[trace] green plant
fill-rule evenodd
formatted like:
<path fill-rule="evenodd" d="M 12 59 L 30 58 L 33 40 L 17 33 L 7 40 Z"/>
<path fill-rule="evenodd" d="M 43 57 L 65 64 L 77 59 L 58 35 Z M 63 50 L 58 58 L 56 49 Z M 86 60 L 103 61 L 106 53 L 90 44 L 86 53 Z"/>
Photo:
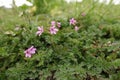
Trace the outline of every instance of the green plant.
<path fill-rule="evenodd" d="M 116 12 L 112 18 L 110 17 L 114 14 L 107 15 L 110 13 L 104 13 L 104 9 L 109 12 L 113 12 L 109 9 L 112 8 L 109 6 L 113 6 L 113 8 L 117 10 L 119 6 L 113 5 L 106 5 L 95 2 L 94 5 L 87 9 L 82 7 L 82 5 L 87 4 L 85 5 L 90 5 L 92 0 L 90 0 L 90 2 L 85 1 L 79 4 L 80 3 L 76 3 L 66 4 L 65 10 L 64 8 L 62 15 L 53 16 L 52 14 L 48 14 L 48 15 L 52 15 L 52 17 L 48 16 L 42 14 L 35 16 L 30 16 L 27 12 L 23 14 L 22 18 L 14 14 L 13 16 L 11 12 L 10 12 L 14 19 L 10 18 L 12 17 L 1 12 L 2 16 L 2 18 L 4 14 L 6 16 L 0 20 L 5 23 L 0 25 L 4 26 L 8 26 L 10 27 L 5 29 L 0 28 L 1 33 L 0 36 L 0 80 L 119 80 L 120 78 L 119 76 L 120 72 L 120 51 L 119 44 L 120 46 L 119 35 L 119 19 L 115 19 L 118 15 L 119 11 Z M 58 22 L 61 22 L 61 26 L 56 34 L 50 34 L 49 28 L 51 27 L 50 23 L 53 19 L 54 20 Z M 37 50 L 36 52 L 31 58 L 25 57 L 24 51 L 33 45 Z M 73 30 L 75 26 L 69 24 L 69 18 L 70 20 L 73 16 L 78 21 L 75 25 L 79 27 L 78 31 Z M 37 29 L 37 25 L 43 26 L 44 30 L 44 31 L 41 36 L 36 35 Z M 85 16 L 81 15 L 81 14 L 84 9 L 86 14 Z M 16 27 L 14 27 L 13 24 L 20 24 Z M 76 7 L 80 7 L 82 9 L 80 10 L 76 9 Z M 107 7 L 106 9 L 104 8 Z M 104 14 L 103 16 L 101 15 Z"/>

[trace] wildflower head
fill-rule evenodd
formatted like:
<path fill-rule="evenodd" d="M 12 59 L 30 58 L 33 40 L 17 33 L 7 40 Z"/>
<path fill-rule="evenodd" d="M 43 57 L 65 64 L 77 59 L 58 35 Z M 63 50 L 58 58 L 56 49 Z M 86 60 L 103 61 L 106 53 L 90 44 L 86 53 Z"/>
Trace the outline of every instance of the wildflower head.
<path fill-rule="evenodd" d="M 50 27 L 50 33 L 52 34 L 56 34 L 58 31 L 57 27 L 56 29 L 55 26 L 51 26 L 53 27 Z"/>
<path fill-rule="evenodd" d="M 37 49 L 33 47 L 35 46 L 31 46 L 31 47 L 27 49 L 24 51 L 25 55 L 25 57 L 31 57 L 32 54 L 35 54 L 36 50 Z"/>
<path fill-rule="evenodd" d="M 71 19 L 70 20 L 70 25 L 75 25 L 77 21 L 73 18 Z"/>
<path fill-rule="evenodd" d="M 56 22 L 55 21 L 51 21 L 51 26 L 55 26 Z"/>
<path fill-rule="evenodd" d="M 42 27 L 38 27 L 38 31 L 35 33 L 40 36 L 44 31 L 43 29 L 43 25 Z"/>
<path fill-rule="evenodd" d="M 61 27 L 61 23 L 59 22 L 57 22 L 57 27 L 60 28 Z"/>
<path fill-rule="evenodd" d="M 79 29 L 79 27 L 77 26 L 75 26 L 75 31 L 78 31 Z"/>
<path fill-rule="evenodd" d="M 84 12 L 80 15 L 82 16 L 86 16 L 86 14 Z"/>

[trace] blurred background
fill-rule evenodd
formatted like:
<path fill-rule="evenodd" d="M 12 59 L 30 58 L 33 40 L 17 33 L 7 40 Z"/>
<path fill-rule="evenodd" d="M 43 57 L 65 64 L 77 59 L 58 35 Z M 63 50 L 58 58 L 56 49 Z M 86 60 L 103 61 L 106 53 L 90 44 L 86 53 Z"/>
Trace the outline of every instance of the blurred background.
<path fill-rule="evenodd" d="M 12 8 L 12 4 L 13 0 L 0 0 L 0 6 L 3 6 L 7 8 Z M 29 6 L 30 6 L 34 5 L 26 0 L 14 0 L 16 5 L 19 6 L 23 6 L 21 5 L 25 4 Z M 78 1 L 76 2 L 81 2 L 83 0 L 64 0 L 68 3 L 73 2 Z M 99 0 L 99 2 L 106 2 L 106 4 L 109 4 L 110 0 Z M 120 0 L 113 0 L 114 5 L 115 4 L 119 4 L 120 2 Z"/>
<path fill-rule="evenodd" d="M 78 19 L 79 19 L 83 20 L 78 22 L 83 22 L 87 27 L 90 24 L 101 24 L 105 21 L 110 22 L 110 21 L 114 22 L 119 19 L 120 13 L 119 14 L 120 4 L 120 0 L 0 0 L 0 27 L 2 30 L 0 28 L 0 33 L 1 32 L 5 30 L 9 30 L 14 28 L 19 25 L 26 25 L 26 23 L 30 24 L 34 23 L 34 25 L 39 25 L 42 23 L 43 25 L 47 23 L 51 20 L 55 19 L 62 19 L 66 20 L 69 18 L 74 17 Z M 81 15 L 85 16 L 84 19 Z M 87 22 L 87 25 L 86 24 Z M 6 26 L 8 27 L 5 27 Z"/>

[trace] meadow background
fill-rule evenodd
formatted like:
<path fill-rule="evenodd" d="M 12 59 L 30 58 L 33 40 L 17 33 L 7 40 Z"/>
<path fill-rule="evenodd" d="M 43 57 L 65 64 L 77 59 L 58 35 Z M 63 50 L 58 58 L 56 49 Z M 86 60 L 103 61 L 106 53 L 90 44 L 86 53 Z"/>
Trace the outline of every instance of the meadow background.
<path fill-rule="evenodd" d="M 106 4 L 105 2 L 101 3 L 97 0 L 84 0 L 81 2 L 72 2 L 68 3 L 63 0 L 27 0 L 33 5 L 28 6 L 25 4 L 21 6 L 17 7 L 14 0 L 12 3 L 12 8 L 8 8 L 0 7 L 0 64 L 0 80 L 120 80 L 120 24 L 120 4 L 114 4 L 112 0 Z M 56 27 L 59 31 L 55 34 L 50 34 L 51 21 L 61 22 L 61 28 Z M 37 49 L 35 54 L 32 55 L 32 57 L 25 57 L 24 51 L 33 45 Z M 44 32 L 40 36 L 36 35 L 38 26 L 43 26 Z M 73 18 L 78 22 L 74 25 L 70 25 L 70 19 Z M 76 26 L 80 29 L 76 31 L 74 28 Z"/>

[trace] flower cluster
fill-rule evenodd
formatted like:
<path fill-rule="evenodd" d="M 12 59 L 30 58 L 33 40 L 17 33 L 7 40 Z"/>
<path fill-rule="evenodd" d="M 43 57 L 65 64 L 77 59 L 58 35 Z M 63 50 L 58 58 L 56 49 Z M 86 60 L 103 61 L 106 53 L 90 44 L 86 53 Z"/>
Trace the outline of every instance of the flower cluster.
<path fill-rule="evenodd" d="M 76 32 L 77 30 L 78 32 L 79 28 L 78 26 L 76 26 L 77 21 L 73 18 L 72 17 L 69 21 L 71 26 L 72 25 L 73 25 Z"/>
<path fill-rule="evenodd" d="M 61 23 L 59 22 L 57 22 L 57 25 L 55 21 L 51 21 L 51 25 L 50 29 L 49 29 L 51 34 L 55 34 L 59 31 L 58 30 L 56 27 L 56 24 L 59 29 L 61 27 Z"/>
<path fill-rule="evenodd" d="M 50 34 L 53 34 L 51 35 L 56 34 L 57 34 L 57 31 L 58 33 L 60 26 L 61 28 L 61 23 L 60 22 L 52 21 L 51 22 L 51 27 L 49 29 Z M 25 55 L 25 57 L 29 57 L 30 58 L 34 53 L 35 55 L 35 53 L 37 49 L 33 46 L 31 46 L 31 47 L 24 51 Z M 77 21 L 73 18 L 68 21 L 70 21 L 70 25 L 73 25 L 76 32 L 77 31 L 79 30 L 79 28 L 78 26 L 76 26 Z M 44 31 L 44 30 L 43 26 L 39 27 L 41 26 L 38 26 L 38 32 L 37 30 L 36 35 L 41 36 Z"/>
<path fill-rule="evenodd" d="M 57 26 L 59 29 L 61 27 L 61 23 L 59 22 L 51 21 L 51 26 Z"/>
<path fill-rule="evenodd" d="M 49 30 L 50 32 L 50 34 L 55 34 L 59 31 L 58 30 L 55 26 L 56 26 L 56 24 L 59 29 L 61 27 L 61 23 L 59 22 L 57 22 L 57 25 L 55 21 L 51 21 L 51 26 Z M 35 46 L 31 46 L 31 47 L 24 51 L 25 55 L 25 57 L 29 57 L 29 59 L 32 55 L 33 53 L 34 55 L 37 49 L 35 48 L 33 47 Z M 38 32 L 37 30 L 36 35 L 41 36 L 44 31 L 43 26 L 39 27 L 41 26 L 38 26 Z"/>

